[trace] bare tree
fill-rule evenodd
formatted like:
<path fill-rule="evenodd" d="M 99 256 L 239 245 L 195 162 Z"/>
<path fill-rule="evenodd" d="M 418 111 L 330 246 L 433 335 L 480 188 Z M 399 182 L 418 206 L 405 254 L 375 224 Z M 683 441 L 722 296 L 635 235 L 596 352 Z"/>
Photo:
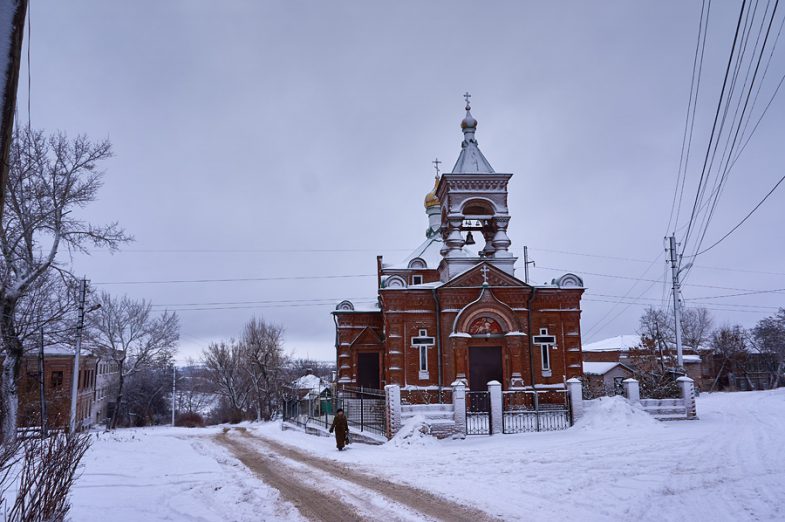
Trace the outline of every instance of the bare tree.
<path fill-rule="evenodd" d="M 190 358 L 183 367 L 179 368 L 177 381 L 176 402 L 176 408 L 179 414 L 194 414 L 204 415 L 209 406 L 214 402 L 214 398 L 216 394 L 216 387 L 214 382 L 210 378 L 210 372 L 202 365 L 198 364 Z"/>
<path fill-rule="evenodd" d="M 283 351 L 282 340 L 283 330 L 281 326 L 269 324 L 262 319 L 254 317 L 246 323 L 243 334 L 241 344 L 244 363 L 242 367 L 247 374 L 252 387 L 257 420 L 269 420 L 280 398 L 281 388 L 284 383 L 286 358 Z"/>
<path fill-rule="evenodd" d="M 763 353 L 769 353 L 774 359 L 776 366 L 774 373 L 771 378 L 770 388 L 778 386 L 780 381 L 785 373 L 785 308 L 780 308 L 777 313 L 769 317 L 760 320 L 752 330 L 752 340 L 758 350 Z"/>
<path fill-rule="evenodd" d="M 664 355 L 667 351 L 672 338 L 671 333 L 673 329 L 672 322 L 668 313 L 664 310 L 648 307 L 644 312 L 640 319 L 639 330 L 644 345 L 648 348 L 652 350 L 652 354 L 656 353 L 659 361 L 660 371 L 664 373 L 665 367 Z"/>
<path fill-rule="evenodd" d="M 640 319 L 639 332 L 644 338 L 651 339 L 654 343 L 653 347 L 659 354 L 662 366 L 665 354 L 675 345 L 675 319 L 671 311 L 650 307 L 645 310 Z M 708 310 L 704 308 L 685 308 L 682 312 L 680 324 L 681 324 L 683 345 L 697 350 L 708 342 L 711 332 L 713 320 Z"/>
<path fill-rule="evenodd" d="M 711 390 L 713 391 L 716 387 L 724 370 L 730 366 L 732 360 L 738 360 L 740 356 L 744 356 L 747 350 L 746 341 L 747 335 L 744 329 L 739 325 L 729 326 L 725 325 L 712 332 L 710 346 L 716 359 L 720 359 L 721 363 L 714 380 Z"/>
<path fill-rule="evenodd" d="M 681 318 L 682 334 L 683 344 L 697 351 L 700 347 L 705 346 L 711 337 L 713 320 L 709 311 L 705 308 L 686 308 L 682 310 Z"/>
<path fill-rule="evenodd" d="M 249 381 L 248 374 L 244 368 L 245 363 L 244 350 L 239 342 L 232 340 L 211 343 L 203 353 L 204 365 L 217 387 L 218 395 L 224 399 L 230 408 L 228 420 L 238 422 L 243 419 L 245 413 L 249 407 L 252 399 L 252 386 Z"/>
<path fill-rule="evenodd" d="M 100 309 L 89 317 L 90 336 L 100 355 L 107 360 L 112 360 L 117 364 L 119 375 L 117 387 L 116 406 L 110 425 L 113 430 L 116 426 L 123 397 L 125 383 L 128 378 L 147 368 L 170 365 L 179 339 L 179 319 L 176 313 L 165 311 L 158 315 L 153 314 L 151 302 L 143 300 L 134 300 L 127 297 L 115 298 L 104 292 L 99 297 Z"/>
<path fill-rule="evenodd" d="M 49 271 L 66 272 L 57 257 L 61 248 L 87 253 L 87 247 L 107 247 L 111 249 L 130 239 L 116 223 L 98 227 L 80 219 L 77 211 L 95 200 L 100 187 L 102 174 L 98 168 L 98 164 L 112 155 L 109 141 L 93 142 L 82 136 L 70 140 L 63 134 L 48 135 L 28 128 L 15 132 L 10 155 L 10 167 L 0 233 L 0 346 L 3 355 L 2 382 L 3 437 L 6 441 L 15 436 L 18 406 L 18 394 L 16 383 L 19 365 L 24 350 L 20 326 L 17 322 L 19 304 Z"/>

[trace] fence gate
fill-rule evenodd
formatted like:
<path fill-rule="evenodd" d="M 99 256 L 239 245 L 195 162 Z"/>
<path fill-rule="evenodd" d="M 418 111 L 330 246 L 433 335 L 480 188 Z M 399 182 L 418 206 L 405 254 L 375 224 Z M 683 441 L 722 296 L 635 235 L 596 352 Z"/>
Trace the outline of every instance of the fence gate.
<path fill-rule="evenodd" d="M 507 434 L 528 432 L 565 430 L 570 427 L 570 416 L 567 391 L 557 390 L 543 392 L 527 391 L 503 391 L 503 433 Z"/>
<path fill-rule="evenodd" d="M 468 391 L 466 394 L 466 435 L 491 435 L 491 411 L 490 392 L 486 391 Z"/>

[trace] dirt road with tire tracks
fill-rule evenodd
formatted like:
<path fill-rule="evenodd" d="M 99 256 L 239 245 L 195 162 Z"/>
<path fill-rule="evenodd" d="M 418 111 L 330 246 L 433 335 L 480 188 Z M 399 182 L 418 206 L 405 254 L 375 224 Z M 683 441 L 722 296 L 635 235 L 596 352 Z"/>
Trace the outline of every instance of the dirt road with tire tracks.
<path fill-rule="evenodd" d="M 325 460 L 287 445 L 256 435 L 239 428 L 216 436 L 216 442 L 230 450 L 235 457 L 266 483 L 279 491 L 283 498 L 293 504 L 306 519 L 318 521 L 398 520 L 404 521 L 435 520 L 461 522 L 477 522 L 499 520 L 477 509 L 454 502 L 408 485 L 397 483 L 350 468 L 337 462 Z"/>

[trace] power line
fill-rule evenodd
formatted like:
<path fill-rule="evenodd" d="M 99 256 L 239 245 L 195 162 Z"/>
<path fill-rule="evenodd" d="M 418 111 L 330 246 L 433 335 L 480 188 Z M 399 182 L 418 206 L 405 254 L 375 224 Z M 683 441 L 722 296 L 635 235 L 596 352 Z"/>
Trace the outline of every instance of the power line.
<path fill-rule="evenodd" d="M 707 310 L 729 312 L 753 313 L 760 314 L 765 312 L 755 310 L 733 309 L 721 308 L 717 308 L 715 304 L 713 307 L 705 307 Z M 585 301 L 596 302 L 612 303 L 616 303 L 618 301 L 599 299 L 586 298 Z M 647 303 L 632 302 L 628 304 L 631 306 L 651 306 Z"/>
<path fill-rule="evenodd" d="M 688 302 L 695 305 L 722 306 L 727 307 L 754 308 L 772 310 L 777 310 L 782 307 L 776 306 L 754 305 L 739 303 L 704 303 L 699 301 L 702 299 L 708 299 L 721 298 L 733 296 L 742 296 L 760 293 L 770 292 L 772 291 L 755 292 L 734 294 L 730 294 L 723 296 L 711 296 L 699 297 L 692 299 L 684 299 Z M 660 298 L 651 298 L 643 297 L 645 291 L 637 297 L 632 297 L 612 295 L 606 294 L 585 292 L 590 298 L 597 297 L 616 298 L 624 301 L 624 303 L 630 302 L 637 303 L 642 301 L 653 302 L 659 302 Z"/>
<path fill-rule="evenodd" d="M 774 192 L 785 179 L 785 174 L 772 188 L 745 217 L 717 241 L 707 248 L 689 257 L 696 257 L 712 249 L 733 233 L 751 217 L 754 213 Z"/>
<path fill-rule="evenodd" d="M 538 268 L 560 272 L 567 272 L 578 273 L 584 275 L 589 275 L 626 280 L 635 280 L 649 282 L 661 283 L 663 281 L 659 279 L 649 279 L 640 277 L 622 276 L 614 274 L 609 274 L 593 272 L 579 271 L 561 268 L 538 266 Z M 755 289 L 727 287 L 712 285 L 694 284 L 684 285 L 685 286 L 718 289 L 722 290 L 745 291 L 756 291 Z"/>
<path fill-rule="evenodd" d="M 298 280 L 339 279 L 370 277 L 376 277 L 378 274 L 352 274 L 350 275 L 331 275 L 309 276 L 286 276 L 270 277 L 248 278 L 233 278 L 211 279 L 175 280 L 128 281 L 97 282 L 96 285 L 132 285 L 155 284 L 175 284 L 198 283 L 242 282 L 269 281 Z"/>
<path fill-rule="evenodd" d="M 202 311 L 225 310 L 238 310 L 280 308 L 294 308 L 303 307 L 326 306 L 333 307 L 335 303 L 327 302 L 322 303 L 311 303 L 289 304 L 251 305 L 253 306 L 236 306 L 214 307 L 200 307 L 176 309 L 170 309 L 170 311 L 177 312 Z M 356 301 L 356 303 L 363 304 L 371 304 L 377 302 L 374 300 L 372 301 Z"/>
<path fill-rule="evenodd" d="M 589 335 L 595 330 L 605 326 L 607 323 L 604 322 L 607 317 L 611 314 L 616 305 L 613 306 L 606 313 L 586 334 Z M 641 275 L 642 278 L 647 274 L 664 253 L 660 252 L 650 263 Z M 626 298 L 633 290 L 638 283 L 638 281 L 632 284 L 626 293 L 622 298 Z M 616 315 L 608 322 L 614 321 L 629 307 L 625 307 Z M 654 283 L 645 289 L 641 296 L 645 294 L 651 287 Z"/>
<path fill-rule="evenodd" d="M 322 301 L 336 303 L 343 300 L 364 300 L 375 299 L 372 297 L 365 296 L 363 297 L 324 298 L 277 300 L 245 301 L 215 302 L 176 303 L 162 304 L 153 304 L 152 307 L 176 307 L 199 306 L 208 306 L 235 305 L 258 304 L 296 303 L 307 302 L 313 302 Z"/>
<path fill-rule="evenodd" d="M 730 53 L 715 114 L 709 141 L 705 155 L 697 190 L 684 241 L 682 252 L 683 253 L 692 230 L 692 226 L 695 218 L 702 192 L 702 188 L 705 189 L 703 182 L 707 173 L 706 168 L 708 165 L 718 121 L 726 89 L 731 67 L 733 60 L 739 35 L 739 31 L 745 10 L 747 0 L 743 0 L 739 14 L 738 20 Z"/>
<path fill-rule="evenodd" d="M 702 0 L 702 3 L 698 29 L 698 35 L 693 62 L 690 89 L 679 163 L 677 174 L 677 182 L 674 191 L 668 225 L 665 231 L 669 230 L 674 217 L 674 209 L 676 216 L 676 221 L 674 227 L 678 226 L 678 222 L 686 179 L 686 175 L 694 130 L 695 116 L 702 72 L 702 68 L 706 39 L 706 34 L 711 4 L 711 0 L 708 3 L 708 9 L 706 9 L 706 0 Z M 679 203 L 676 207 L 677 193 Z M 704 12 L 706 13 L 704 29 Z"/>
<path fill-rule="evenodd" d="M 756 63 L 753 75 L 746 93 L 740 119 L 735 131 L 725 163 L 725 168 L 716 186 L 716 193 L 709 212 L 699 241 L 696 247 L 696 253 L 700 250 L 708 230 L 709 224 L 714 213 L 725 182 L 730 171 L 730 161 L 738 139 L 741 128 L 741 123 L 744 119 L 755 82 L 757 78 L 764 52 L 768 41 L 779 2 L 779 0 L 776 0 L 769 21 Z M 768 9 L 768 4 L 762 19 L 758 37 L 759 39 Z M 735 113 L 731 127 L 737 121 Z M 747 73 L 748 77 L 752 60 L 748 67 Z M 757 46 L 757 39 L 753 50 L 753 55 Z M 741 101 L 741 95 L 737 107 L 737 111 Z M 723 157 L 726 155 L 723 150 Z M 728 144 L 726 140 L 726 149 Z"/>
<path fill-rule="evenodd" d="M 376 249 L 342 248 L 340 249 L 122 249 L 120 253 L 158 253 L 171 254 L 194 253 L 219 254 L 230 253 L 236 254 L 239 253 L 245 254 L 254 253 L 277 254 L 284 253 L 347 253 L 370 252 L 410 252 L 412 249 L 394 249 L 386 248 Z M 109 252 L 109 249 L 93 249 L 88 251 L 92 253 L 99 252 Z"/>

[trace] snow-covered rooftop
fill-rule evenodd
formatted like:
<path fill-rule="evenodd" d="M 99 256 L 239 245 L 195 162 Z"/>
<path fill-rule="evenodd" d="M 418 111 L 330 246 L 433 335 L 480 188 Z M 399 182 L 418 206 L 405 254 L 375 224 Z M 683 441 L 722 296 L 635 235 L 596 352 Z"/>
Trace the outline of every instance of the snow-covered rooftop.
<path fill-rule="evenodd" d="M 322 391 L 326 386 L 322 381 L 322 379 L 317 376 L 313 374 L 308 374 L 298 378 L 294 381 L 293 386 L 298 389 L 317 390 Z"/>
<path fill-rule="evenodd" d="M 640 345 L 641 337 L 637 334 L 625 334 L 592 343 L 586 344 L 582 346 L 582 351 L 586 352 L 623 351 L 627 351 Z"/>
<path fill-rule="evenodd" d="M 75 353 L 75 349 L 73 346 L 60 344 L 46 346 L 44 349 L 45 356 L 49 357 L 68 356 L 73 357 Z M 95 355 L 92 351 L 83 346 L 82 347 L 80 352 L 82 356 L 91 356 Z M 38 348 L 26 350 L 26 356 L 37 356 L 39 352 Z"/>
<path fill-rule="evenodd" d="M 622 364 L 618 362 L 583 362 L 583 373 L 590 375 L 603 375 L 605 374 L 617 366 Z"/>

